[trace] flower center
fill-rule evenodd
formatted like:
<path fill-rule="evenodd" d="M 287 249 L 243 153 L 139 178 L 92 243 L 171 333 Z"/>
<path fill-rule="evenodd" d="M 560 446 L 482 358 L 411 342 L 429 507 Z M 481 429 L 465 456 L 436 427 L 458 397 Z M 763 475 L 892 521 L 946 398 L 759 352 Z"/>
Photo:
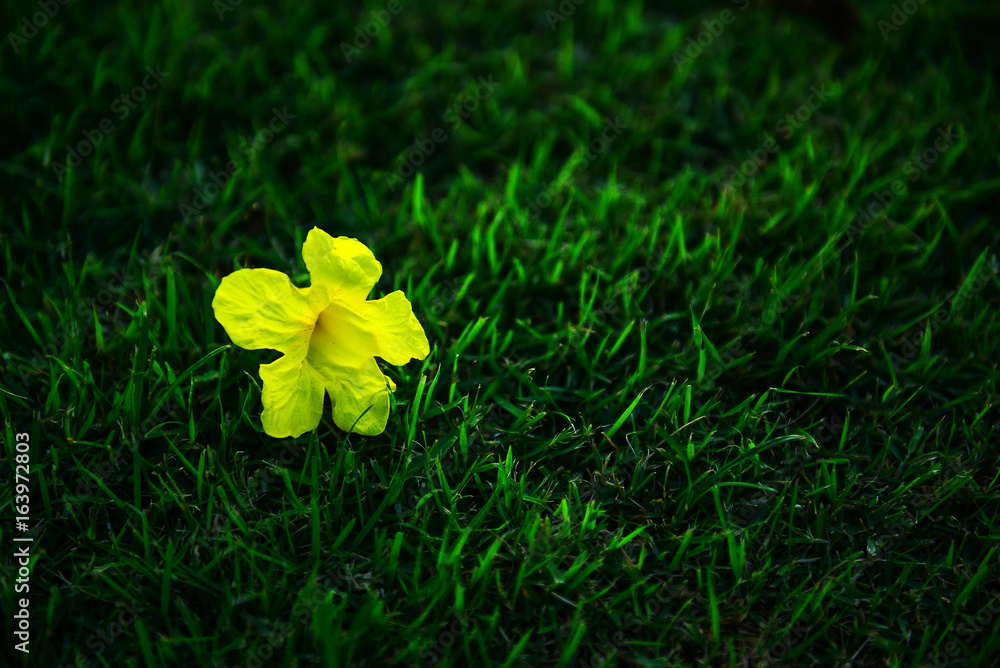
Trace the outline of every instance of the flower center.
<path fill-rule="evenodd" d="M 318 317 L 310 341 L 307 361 L 318 370 L 331 368 L 358 367 L 374 354 L 375 344 L 373 335 L 368 331 L 358 314 L 341 302 L 334 300 Z"/>

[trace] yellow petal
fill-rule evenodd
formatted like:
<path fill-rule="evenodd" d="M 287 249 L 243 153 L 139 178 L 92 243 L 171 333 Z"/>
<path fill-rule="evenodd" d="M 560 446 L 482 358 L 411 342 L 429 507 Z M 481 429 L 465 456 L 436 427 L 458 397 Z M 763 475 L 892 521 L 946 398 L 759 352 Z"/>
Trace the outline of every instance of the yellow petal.
<path fill-rule="evenodd" d="M 274 362 L 260 366 L 259 371 L 263 383 L 262 400 L 264 408 L 261 417 L 265 433 L 275 438 L 296 437 L 313 430 L 319 425 L 323 409 L 324 386 L 323 379 L 300 355 L 286 355 Z"/>
<path fill-rule="evenodd" d="M 223 278 L 215 294 L 212 304 L 215 316 L 235 344 L 246 349 L 273 348 L 285 353 L 306 348 L 318 313 L 325 305 L 323 292 L 294 287 L 286 275 L 270 269 L 241 269 Z"/>
<path fill-rule="evenodd" d="M 352 369 L 344 368 L 343 372 L 332 377 L 326 377 L 324 383 L 333 403 L 333 420 L 340 429 L 370 436 L 380 434 L 385 430 L 388 418 L 390 405 L 389 394 L 395 391 L 396 387 L 392 380 L 383 374 L 374 358 L 369 358 L 362 366 Z"/>
<path fill-rule="evenodd" d="M 411 358 L 424 359 L 429 353 L 429 345 L 425 332 L 413 312 L 412 307 L 402 291 L 396 291 L 383 298 L 372 301 L 345 302 L 336 299 L 321 313 L 317 322 L 317 331 L 312 340 L 314 346 L 316 341 L 326 340 L 326 345 L 335 350 L 341 363 L 353 366 L 360 364 L 365 358 L 380 357 L 390 364 L 403 365 L 409 362 Z"/>
<path fill-rule="evenodd" d="M 397 290 L 380 299 L 359 304 L 357 309 L 373 336 L 375 344 L 374 354 L 392 365 L 404 365 L 412 359 L 424 359 L 429 353 L 429 343 L 425 332 L 412 310 L 412 306 L 402 291 Z"/>
<path fill-rule="evenodd" d="M 303 246 L 302 255 L 311 277 L 312 286 L 323 285 L 331 299 L 358 301 L 366 299 L 381 275 L 382 267 L 370 250 L 363 244 L 355 239 L 347 237 L 333 237 L 318 228 L 313 228 L 308 234 Z"/>
<path fill-rule="evenodd" d="M 320 318 L 311 341 L 306 363 L 322 377 L 323 384 L 332 401 L 334 422 L 340 429 L 366 435 L 375 435 L 384 432 L 389 412 L 389 394 L 396 389 L 395 383 L 382 373 L 374 357 L 357 349 L 358 341 L 343 337 L 342 323 L 333 323 L 327 318 L 329 308 Z"/>

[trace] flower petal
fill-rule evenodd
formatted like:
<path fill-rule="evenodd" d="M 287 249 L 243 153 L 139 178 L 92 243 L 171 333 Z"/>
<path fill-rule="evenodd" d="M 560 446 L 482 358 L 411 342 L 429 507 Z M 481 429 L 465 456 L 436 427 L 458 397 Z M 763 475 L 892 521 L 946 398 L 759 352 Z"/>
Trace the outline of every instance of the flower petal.
<path fill-rule="evenodd" d="M 393 381 L 384 375 L 373 356 L 356 347 L 357 341 L 345 340 L 340 323 L 332 324 L 328 320 L 329 309 L 319 318 L 305 363 L 322 377 L 324 386 L 332 401 L 334 422 L 340 429 L 366 435 L 375 435 L 384 432 L 389 412 L 389 394 L 397 389 Z"/>
<path fill-rule="evenodd" d="M 397 290 L 378 300 L 368 301 L 358 305 L 361 316 L 374 337 L 376 347 L 373 354 L 391 364 L 399 366 L 407 364 L 411 358 L 424 359 L 429 353 L 429 343 L 425 332 L 412 310 L 412 305 L 401 290 Z"/>
<path fill-rule="evenodd" d="M 362 366 L 354 368 L 344 368 L 340 374 L 325 378 L 325 385 L 333 404 L 333 420 L 340 429 L 370 436 L 381 434 L 386 428 L 390 406 L 389 395 L 397 389 L 392 380 L 383 374 L 374 358 L 369 358 Z"/>
<path fill-rule="evenodd" d="M 301 356 L 285 355 L 274 362 L 260 366 L 259 371 L 263 383 L 262 400 L 264 408 L 261 417 L 265 433 L 275 438 L 296 437 L 313 430 L 319 425 L 323 410 L 324 380 Z"/>
<path fill-rule="evenodd" d="M 365 300 L 382 274 L 381 264 L 376 260 L 370 249 L 356 239 L 345 237 L 332 237 L 321 229 L 314 227 L 308 234 L 303 246 L 302 255 L 311 277 L 312 285 L 322 285 L 327 291 L 331 299 L 340 299 L 358 301 Z"/>
<path fill-rule="evenodd" d="M 344 365 L 357 366 L 366 358 L 380 357 L 390 364 L 405 365 L 413 358 L 424 359 L 429 353 L 429 345 L 425 332 L 413 312 L 412 307 L 402 291 L 396 291 L 379 300 L 348 303 L 341 300 L 334 300 L 319 316 L 311 345 L 316 346 L 320 341 L 331 350 L 336 350 L 338 360 Z"/>
<path fill-rule="evenodd" d="M 323 292 L 296 288 L 285 274 L 269 269 L 241 269 L 223 278 L 214 296 L 212 304 L 215 316 L 235 344 L 246 349 L 275 349 L 286 353 L 306 348 L 319 311 L 326 306 Z"/>
<path fill-rule="evenodd" d="M 333 422 L 342 429 L 367 436 L 374 436 L 383 432 L 389 419 L 389 395 L 396 391 L 396 384 L 382 372 L 374 358 L 370 357 L 362 366 L 351 369 L 347 367 L 334 376 L 325 378 L 326 391 L 333 403 Z"/>

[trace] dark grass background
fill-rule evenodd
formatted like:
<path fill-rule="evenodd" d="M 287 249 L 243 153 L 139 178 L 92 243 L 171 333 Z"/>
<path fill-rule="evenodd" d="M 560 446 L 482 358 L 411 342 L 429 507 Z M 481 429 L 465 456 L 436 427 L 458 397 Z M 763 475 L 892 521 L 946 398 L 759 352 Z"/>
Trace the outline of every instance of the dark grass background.
<path fill-rule="evenodd" d="M 0 356 L 3 476 L 0 530 L 4 665 L 70 666 L 364 666 L 994 665 L 1000 650 L 997 357 L 1000 15 L 992 3 L 859 2 L 856 29 L 841 2 L 797 12 L 810 3 L 581 2 L 355 3 L 70 2 L 30 32 L 39 3 L 9 2 L 0 10 L 1 44 Z M 278 442 L 261 432 L 259 366 L 277 355 L 231 348 L 209 305 L 220 278 L 240 267 L 275 268 L 306 284 L 300 244 L 313 226 L 364 241 L 385 267 L 372 298 L 403 288 L 432 343 L 427 360 L 385 369 L 399 384 L 388 428 L 380 437 L 347 436 L 326 416 L 317 432 Z M 30 655 L 15 651 L 19 546 L 30 543 Z M 15 442 L 30 435 L 29 531 L 15 525 Z M 268 127 L 277 112 L 287 122 L 253 150 L 244 140 Z M 62 169 L 81 142 L 97 144 L 76 167 Z M 366 47 L 358 35 L 375 17 L 384 21 Z"/>

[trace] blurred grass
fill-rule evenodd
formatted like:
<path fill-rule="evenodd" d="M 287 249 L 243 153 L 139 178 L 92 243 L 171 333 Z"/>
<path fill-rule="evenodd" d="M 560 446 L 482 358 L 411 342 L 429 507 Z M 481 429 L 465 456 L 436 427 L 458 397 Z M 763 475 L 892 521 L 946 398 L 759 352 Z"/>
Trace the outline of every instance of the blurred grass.
<path fill-rule="evenodd" d="M 5 460 L 13 460 L 14 433 L 31 434 L 32 648 L 22 665 L 584 665 L 988 665 L 1000 646 L 997 538 L 997 162 L 996 17 L 987 4 L 923 5 L 884 40 L 879 27 L 894 3 L 859 3 L 866 29 L 844 46 L 807 19 L 754 7 L 588 0 L 550 30 L 549 6 L 530 3 L 406 4 L 349 63 L 342 48 L 386 5 L 242 3 L 220 17 L 212 3 L 67 3 L 24 45 L 0 48 L 4 108 L 0 400 Z M 432 341 L 427 360 L 385 369 L 399 385 L 388 429 L 378 437 L 345 436 L 326 415 L 318 432 L 280 443 L 261 433 L 258 366 L 276 354 L 230 347 L 209 306 L 219 279 L 240 266 L 269 267 L 307 282 L 300 245 L 313 225 L 369 244 L 386 271 L 372 298 L 403 288 Z M 106 117 L 116 128 L 60 180 L 54 165 Z M 673 58 L 727 8 L 736 18 L 683 68 Z M 5 638 L 13 638 L 14 561 L 6 551 L 2 576 Z M 250 158 L 243 141 L 267 128 L 277 109 L 295 116 Z M 133 109 L 114 104 L 142 84 L 148 66 L 168 74 Z M 730 185 L 732 170 L 762 150 L 770 136 L 776 148 L 744 183 Z M 10 31 L 39 6 L 17 2 L 0 10 Z M 786 119 L 808 102 L 814 86 L 829 93 L 794 129 Z M 903 185 L 883 215 L 859 216 L 896 183 Z M 941 131 L 955 134 L 956 143 L 921 163 Z M 12 486 L 4 486 L 0 506 L 12 517 Z M 11 546 L 12 522 L 3 522 L 0 542 Z M 483 96 L 480 77 L 500 84 Z"/>

